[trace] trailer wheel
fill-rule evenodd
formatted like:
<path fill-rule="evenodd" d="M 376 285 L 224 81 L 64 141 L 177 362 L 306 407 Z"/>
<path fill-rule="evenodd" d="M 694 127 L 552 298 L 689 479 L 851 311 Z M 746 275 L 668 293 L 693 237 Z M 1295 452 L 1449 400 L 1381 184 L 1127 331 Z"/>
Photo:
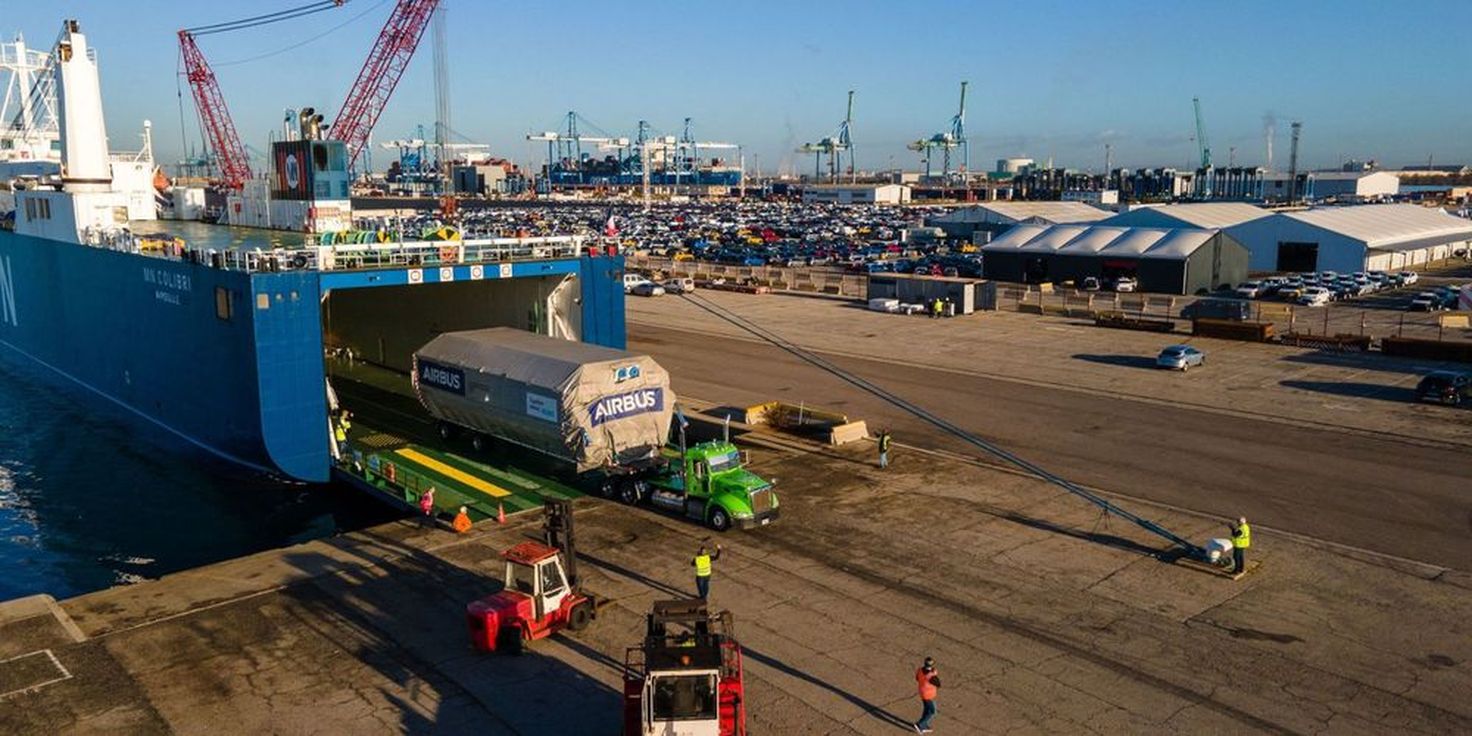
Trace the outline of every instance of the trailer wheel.
<path fill-rule="evenodd" d="M 575 605 L 569 613 L 568 626 L 569 630 L 574 631 L 580 631 L 588 627 L 593 618 L 592 606 L 590 602 L 585 601 Z"/>
<path fill-rule="evenodd" d="M 619 500 L 623 503 L 629 505 L 636 505 L 641 501 L 640 485 L 632 480 L 623 480 L 619 485 Z"/>
<path fill-rule="evenodd" d="M 731 519 L 728 513 L 722 507 L 716 507 L 711 513 L 708 523 L 712 529 L 722 532 L 728 530 L 731 526 Z"/>
<path fill-rule="evenodd" d="M 618 497 L 619 485 L 615 479 L 611 478 L 605 478 L 598 484 L 598 493 L 600 497 L 611 500 Z"/>
<path fill-rule="evenodd" d="M 473 449 L 477 452 L 484 452 L 489 444 L 486 437 L 479 433 L 475 433 L 472 437 L 471 442 Z"/>
<path fill-rule="evenodd" d="M 524 644 L 520 628 L 513 626 L 507 626 L 500 629 L 497 636 L 497 650 L 508 655 L 517 656 L 523 654 Z"/>
<path fill-rule="evenodd" d="M 438 425 L 438 433 L 442 440 L 450 440 L 454 435 L 454 427 L 446 422 L 440 422 Z"/>

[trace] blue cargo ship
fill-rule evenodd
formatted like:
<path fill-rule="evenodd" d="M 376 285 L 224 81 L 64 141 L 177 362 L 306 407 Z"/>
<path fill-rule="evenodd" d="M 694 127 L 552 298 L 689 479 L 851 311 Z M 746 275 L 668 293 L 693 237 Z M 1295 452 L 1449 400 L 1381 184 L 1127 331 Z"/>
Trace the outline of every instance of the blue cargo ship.
<path fill-rule="evenodd" d="M 381 234 L 350 245 L 321 245 L 342 239 L 306 235 L 284 248 L 271 231 L 198 224 L 129 221 L 126 197 L 112 188 L 96 63 L 77 24 L 69 21 L 57 46 L 56 77 L 62 145 L 62 176 L 39 180 L 14 191 L 13 229 L 0 230 L 0 345 L 140 417 L 143 427 L 244 465 L 306 481 L 328 481 L 332 465 L 330 357 L 343 354 L 402 370 L 414 349 L 442 331 L 506 325 L 617 348 L 625 347 L 621 257 L 592 253 L 573 238 L 416 241 Z M 294 160 L 273 174 L 282 180 L 270 186 L 304 191 L 302 198 L 285 202 L 310 219 L 326 208 L 312 196 L 312 165 Z M 284 161 L 297 149 L 342 144 L 330 141 L 278 141 Z M 318 158 L 320 181 L 332 180 L 330 157 Z"/>

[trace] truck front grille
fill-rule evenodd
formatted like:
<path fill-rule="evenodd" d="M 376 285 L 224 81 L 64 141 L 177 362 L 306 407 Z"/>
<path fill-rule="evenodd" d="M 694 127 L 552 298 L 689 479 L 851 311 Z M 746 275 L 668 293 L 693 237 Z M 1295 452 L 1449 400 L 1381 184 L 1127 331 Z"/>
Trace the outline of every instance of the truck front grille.
<path fill-rule="evenodd" d="M 770 487 L 757 490 L 749 493 L 753 512 L 756 514 L 762 514 L 771 510 L 772 506 L 772 492 Z"/>

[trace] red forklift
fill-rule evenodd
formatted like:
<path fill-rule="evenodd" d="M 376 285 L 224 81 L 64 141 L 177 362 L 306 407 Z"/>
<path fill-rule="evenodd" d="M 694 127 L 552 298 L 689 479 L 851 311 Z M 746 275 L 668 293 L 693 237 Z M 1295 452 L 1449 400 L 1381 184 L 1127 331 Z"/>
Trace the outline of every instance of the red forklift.
<path fill-rule="evenodd" d="M 520 654 L 526 642 L 544 638 L 565 629 L 576 631 L 586 628 L 596 616 L 596 600 L 581 590 L 576 565 L 573 519 L 570 501 L 565 500 L 547 500 L 544 505 L 544 542 L 527 541 L 516 544 L 501 554 L 505 561 L 504 587 L 498 592 L 467 604 L 467 619 L 472 644 L 478 651 Z"/>
<path fill-rule="evenodd" d="M 647 630 L 643 645 L 627 649 L 624 676 L 624 736 L 746 736 L 742 651 L 733 634 L 733 619 L 729 610 L 711 615 L 704 600 L 656 601 L 647 618 Z"/>

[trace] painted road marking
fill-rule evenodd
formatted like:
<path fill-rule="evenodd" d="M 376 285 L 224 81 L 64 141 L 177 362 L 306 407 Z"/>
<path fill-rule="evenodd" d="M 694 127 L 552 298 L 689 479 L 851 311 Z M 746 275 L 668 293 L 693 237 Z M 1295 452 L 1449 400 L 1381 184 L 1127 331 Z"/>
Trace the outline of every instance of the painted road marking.
<path fill-rule="evenodd" d="M 49 659 L 50 664 L 59 675 L 54 677 L 0 693 L 0 701 L 15 695 L 36 691 L 47 686 L 71 679 L 73 676 L 60 662 L 50 649 L 39 650 L 0 661 L 0 670 L 6 669 L 3 665 L 12 665 L 16 668 L 24 668 L 25 665 L 14 664 L 26 659 L 44 654 Z"/>
<path fill-rule="evenodd" d="M 402 448 L 394 452 L 401 456 L 463 484 L 487 494 L 498 498 L 512 495 L 510 492 L 417 451 L 411 448 Z"/>

